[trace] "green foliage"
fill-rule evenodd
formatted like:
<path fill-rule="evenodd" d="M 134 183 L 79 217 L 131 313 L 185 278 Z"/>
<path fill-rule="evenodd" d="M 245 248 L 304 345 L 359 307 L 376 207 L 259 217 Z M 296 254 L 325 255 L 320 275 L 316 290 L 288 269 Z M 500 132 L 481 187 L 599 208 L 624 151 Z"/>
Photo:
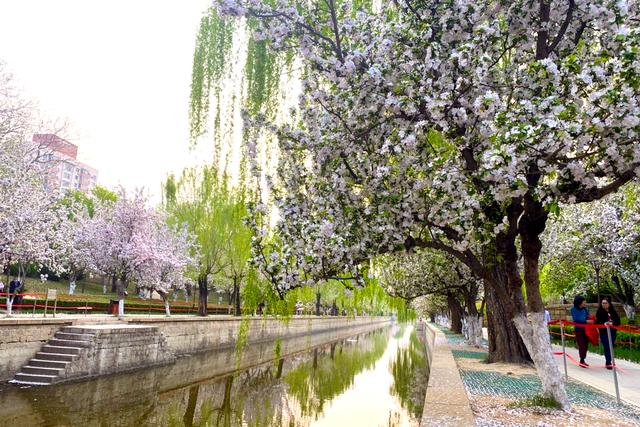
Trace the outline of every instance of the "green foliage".
<path fill-rule="evenodd" d="M 75 190 L 67 193 L 59 202 L 62 206 L 69 206 L 74 203 L 76 204 L 83 205 L 90 217 L 93 217 L 95 210 L 93 199 L 92 199 L 83 193 L 77 190 Z"/>
<path fill-rule="evenodd" d="M 238 331 L 238 335 L 236 339 L 235 351 L 236 361 L 236 369 L 239 369 L 241 363 L 243 351 L 246 346 L 248 341 L 249 327 L 250 325 L 248 317 L 244 317 L 240 323 L 240 326 Z"/>
<path fill-rule="evenodd" d="M 233 33 L 236 27 L 233 20 L 226 20 L 219 17 L 215 8 L 210 7 L 201 19 L 193 60 L 190 102 L 190 132 L 192 139 L 202 135 L 206 129 L 212 85 L 215 92 L 220 90 L 219 83 L 225 71 L 225 67 L 228 63 L 229 54 L 233 43 Z"/>
<path fill-rule="evenodd" d="M 544 265 L 540 272 L 540 289 L 542 297 L 546 300 L 553 299 L 563 294 L 569 295 L 577 287 L 590 283 L 593 279 L 593 270 L 591 266 L 585 262 L 572 260 L 555 260 Z"/>
<path fill-rule="evenodd" d="M 538 407 L 556 409 L 561 409 L 561 405 L 553 398 L 542 395 L 537 395 L 530 398 L 516 401 L 509 404 L 508 407 L 513 408 Z"/>
<path fill-rule="evenodd" d="M 115 203 L 117 200 L 117 194 L 109 190 L 104 187 L 99 186 L 95 186 L 92 190 L 92 195 L 98 199 L 99 201 L 104 202 Z"/>

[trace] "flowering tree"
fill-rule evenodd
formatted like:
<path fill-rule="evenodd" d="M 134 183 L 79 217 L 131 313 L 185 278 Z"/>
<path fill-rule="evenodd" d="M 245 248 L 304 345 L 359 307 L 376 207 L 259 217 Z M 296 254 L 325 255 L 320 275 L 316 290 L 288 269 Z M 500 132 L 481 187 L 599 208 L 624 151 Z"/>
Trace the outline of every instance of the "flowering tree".
<path fill-rule="evenodd" d="M 51 194 L 45 191 L 43 176 L 48 166 L 46 162 L 47 147 L 32 140 L 36 119 L 36 111 L 33 105 L 22 97 L 16 89 L 12 77 L 5 69 L 4 65 L 0 62 L 0 201 L 0 265 L 3 269 L 18 264 L 19 277 L 23 277 L 27 263 L 47 264 L 54 268 L 55 252 L 49 243 L 55 234 L 58 217 L 54 208 L 57 195 Z M 10 314 L 13 297 L 8 297 L 7 308 Z"/>
<path fill-rule="evenodd" d="M 375 263 L 375 271 L 381 282 L 389 294 L 410 301 L 423 296 L 432 295 L 441 295 L 446 297 L 449 307 L 451 323 L 451 328 L 458 333 L 463 333 L 470 344 L 480 346 L 482 339 L 482 310 L 478 310 L 476 303 L 482 284 L 480 280 L 463 264 L 451 256 L 432 250 L 423 250 L 410 254 L 390 254 L 377 257 Z"/>
<path fill-rule="evenodd" d="M 639 275 L 640 233 L 638 226 L 640 219 L 640 211 L 635 195 L 637 188 L 632 186 L 625 190 L 624 194 L 616 194 L 589 205 L 578 205 L 565 208 L 560 216 L 545 233 L 546 249 L 545 257 L 550 262 L 567 263 L 570 269 L 580 262 L 588 262 L 595 273 L 596 292 L 599 300 L 602 274 L 608 274 L 614 287 L 615 295 L 621 300 L 628 318 L 635 319 L 635 295 Z"/>
<path fill-rule="evenodd" d="M 544 393 L 568 407 L 563 380 L 554 361 L 542 312 L 538 265 L 548 213 L 557 209 L 558 202 L 582 203 L 600 199 L 636 177 L 640 167 L 638 88 L 638 9 L 636 1 L 524 0 L 476 3 L 465 0 L 392 2 L 376 8 L 365 2 L 348 3 L 331 0 L 315 2 L 240 0 L 216 1 L 220 14 L 247 17 L 255 39 L 266 40 L 273 49 L 285 52 L 295 51 L 305 64 L 299 110 L 287 125 L 265 129 L 261 116 L 247 117 L 255 138 L 249 138 L 249 153 L 254 152 L 260 129 L 277 133 L 281 156 L 277 180 L 271 181 L 282 189 L 274 192 L 284 219 L 277 227 L 286 259 L 278 256 L 279 271 L 310 256 L 324 261 L 306 262 L 311 278 L 344 271 L 370 257 L 413 247 L 427 247 L 445 251 L 467 265 L 488 287 L 503 307 L 508 326 L 513 322 L 535 364 L 543 384 Z M 520 252 L 524 261 L 525 303 L 518 260 Z"/>
<path fill-rule="evenodd" d="M 164 216 L 159 215 L 149 229 L 140 230 L 134 237 L 132 255 L 134 267 L 134 277 L 139 287 L 159 294 L 164 301 L 166 315 L 170 317 L 170 310 L 168 297 L 171 290 L 175 291 L 184 289 L 188 270 L 195 266 L 195 260 L 192 254 L 197 254 L 197 250 L 194 246 L 193 240 L 185 230 L 176 230 L 167 225 Z"/>

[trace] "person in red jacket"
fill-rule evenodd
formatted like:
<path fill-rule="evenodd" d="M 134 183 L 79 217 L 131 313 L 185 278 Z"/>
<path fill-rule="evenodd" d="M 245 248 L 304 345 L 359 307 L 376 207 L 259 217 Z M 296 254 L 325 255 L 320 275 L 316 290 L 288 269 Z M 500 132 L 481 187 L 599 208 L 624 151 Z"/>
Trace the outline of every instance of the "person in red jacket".
<path fill-rule="evenodd" d="M 621 324 L 620 317 L 608 298 L 603 298 L 596 312 L 596 323 L 612 326 L 618 326 Z M 612 361 L 608 335 L 606 326 L 598 329 L 601 341 L 603 345 L 606 362 L 606 368 L 610 370 L 612 367 Z M 616 330 L 610 327 L 611 335 L 611 346 L 615 345 L 616 335 Z"/>
<path fill-rule="evenodd" d="M 585 324 L 594 323 L 594 320 L 588 320 L 589 313 L 586 301 L 584 297 L 578 294 L 574 299 L 573 305 L 575 306 L 571 308 L 571 313 L 573 318 L 573 322 L 577 324 Z M 580 359 L 579 367 L 587 368 L 589 365 L 585 362 L 588 346 L 588 340 L 585 329 L 585 327 L 575 326 L 575 336 L 578 347 Z"/>

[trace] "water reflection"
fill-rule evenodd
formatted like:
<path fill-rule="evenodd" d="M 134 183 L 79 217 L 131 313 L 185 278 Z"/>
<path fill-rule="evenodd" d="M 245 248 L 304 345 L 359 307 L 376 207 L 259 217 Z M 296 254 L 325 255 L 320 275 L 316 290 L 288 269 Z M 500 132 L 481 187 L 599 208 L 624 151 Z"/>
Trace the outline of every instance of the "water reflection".
<path fill-rule="evenodd" d="M 324 425 L 339 426 L 418 425 L 426 388 L 427 370 L 424 352 L 412 328 L 385 328 L 380 330 L 318 347 L 226 376 L 213 378 L 204 374 L 209 371 L 214 375 L 225 366 L 233 366 L 235 357 L 232 350 L 226 355 L 221 352 L 181 359 L 175 365 L 101 378 L 81 383 L 29 389 L 10 388 L 0 391 L 0 418 L 9 425 L 35 425 L 130 426 L 159 425 L 192 427 L 203 426 L 319 426 Z M 245 356 L 251 361 L 273 353 L 272 345 L 247 349 Z M 290 351 L 296 343 L 282 342 L 283 350 Z"/>

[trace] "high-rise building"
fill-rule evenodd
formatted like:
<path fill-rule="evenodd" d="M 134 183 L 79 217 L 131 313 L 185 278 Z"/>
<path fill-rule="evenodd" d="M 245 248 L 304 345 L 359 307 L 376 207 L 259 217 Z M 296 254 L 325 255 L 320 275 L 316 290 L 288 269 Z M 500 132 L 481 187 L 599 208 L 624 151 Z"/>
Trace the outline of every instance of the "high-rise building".
<path fill-rule="evenodd" d="M 52 191 L 66 192 L 73 190 L 78 190 L 87 194 L 96 184 L 99 171 L 77 160 L 77 146 L 53 134 L 37 134 L 33 136 L 33 141 L 38 144 L 43 155 L 43 160 L 47 166 L 45 184 L 47 188 Z"/>

